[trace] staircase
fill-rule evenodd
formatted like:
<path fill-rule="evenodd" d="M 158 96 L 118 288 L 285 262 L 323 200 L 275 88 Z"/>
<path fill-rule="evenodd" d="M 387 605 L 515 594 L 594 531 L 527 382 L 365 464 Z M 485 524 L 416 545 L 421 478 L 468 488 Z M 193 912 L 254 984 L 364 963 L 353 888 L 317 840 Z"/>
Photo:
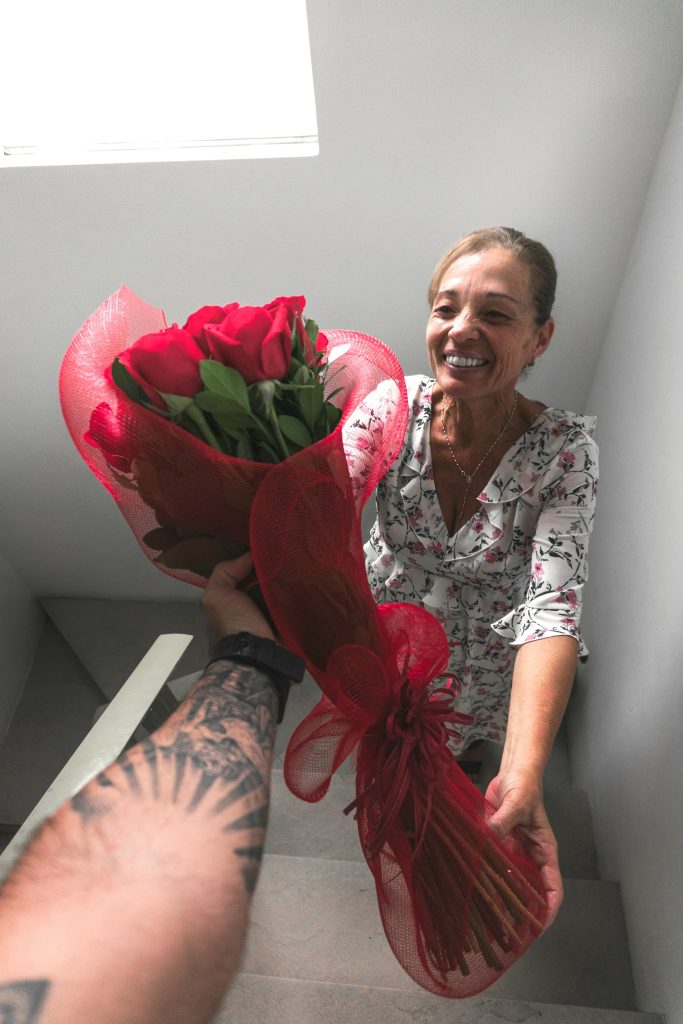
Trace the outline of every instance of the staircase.
<path fill-rule="evenodd" d="M 286 716 L 278 730 L 266 854 L 252 909 L 251 924 L 242 968 L 214 1024 L 453 1024 L 494 1024 L 498 1022 L 533 1022 L 537 1024 L 662 1024 L 659 1015 L 636 1012 L 628 948 L 618 884 L 599 880 L 589 807 L 584 793 L 573 791 L 564 737 L 558 737 L 545 777 L 547 810 L 558 839 L 566 898 L 556 922 L 498 982 L 477 998 L 460 1001 L 434 997 L 417 986 L 401 969 L 386 942 L 377 907 L 373 879 L 360 851 L 355 823 L 341 812 L 353 797 L 353 768 L 342 766 L 325 798 L 316 806 L 299 801 L 285 787 L 282 766 L 287 742 L 295 726 L 319 698 L 316 686 L 308 677 L 291 694 Z M 494 745 L 487 752 L 482 788 L 496 772 Z"/>
<path fill-rule="evenodd" d="M 562 732 L 556 743 L 545 775 L 546 807 L 558 839 L 566 900 L 555 923 L 496 984 L 477 997 L 462 1001 L 434 997 L 417 986 L 398 965 L 386 941 L 377 908 L 374 882 L 360 851 L 355 823 L 341 812 L 353 797 L 353 768 L 343 765 L 322 802 L 310 806 L 291 795 L 283 782 L 283 757 L 291 732 L 320 696 L 311 678 L 291 691 L 286 717 L 277 732 L 266 853 L 252 908 L 251 925 L 241 968 L 214 1024 L 494 1024 L 501 1022 L 544 1024 L 663 1024 L 659 1015 L 637 1012 L 618 884 L 599 880 L 587 796 L 572 789 L 568 756 Z M 45 604 L 51 618 L 12 728 L 0 754 L 0 848 L 44 792 L 89 727 L 95 710 L 114 692 L 163 628 L 195 633 L 196 639 L 169 687 L 178 700 L 188 691 L 206 657 L 203 623 L 195 605 L 150 605 L 144 602 L 97 602 L 53 599 Z M 494 745 L 487 749 L 482 789 L 497 771 Z"/>

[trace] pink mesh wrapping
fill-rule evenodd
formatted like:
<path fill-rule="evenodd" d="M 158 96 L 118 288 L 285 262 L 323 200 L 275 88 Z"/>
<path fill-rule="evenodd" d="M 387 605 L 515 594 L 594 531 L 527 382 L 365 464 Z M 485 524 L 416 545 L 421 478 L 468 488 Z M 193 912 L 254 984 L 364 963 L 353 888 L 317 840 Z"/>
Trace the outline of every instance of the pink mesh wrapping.
<path fill-rule="evenodd" d="M 366 580 L 360 528 L 361 507 L 402 447 L 408 415 L 404 378 L 395 356 L 377 340 L 350 332 L 328 331 L 328 388 L 341 389 L 334 401 L 343 411 L 341 423 L 329 437 L 276 466 L 235 459 L 215 451 L 185 431 L 127 400 L 105 375 L 114 357 L 141 335 L 165 327 L 164 316 L 123 286 L 89 318 L 64 355 L 59 388 L 65 420 L 79 452 L 118 504 L 144 551 L 162 570 L 196 585 L 205 585 L 204 576 L 185 567 L 205 558 L 205 568 L 249 545 L 272 619 L 286 644 L 301 655 L 324 693 L 320 702 L 298 727 L 288 747 L 284 772 L 291 790 L 309 802 L 323 798 L 335 769 L 355 750 L 357 761 L 355 810 L 361 844 L 374 879 L 384 928 L 395 955 L 413 979 L 428 990 L 451 997 L 469 997 L 489 986 L 529 945 L 542 929 L 546 908 L 538 872 L 516 836 L 499 841 L 485 823 L 492 810 L 459 769 L 447 749 L 448 734 L 463 718 L 452 711 L 452 697 L 447 688 L 432 690 L 430 684 L 447 670 L 448 647 L 441 625 L 425 611 L 403 603 L 376 607 Z M 106 456 L 85 439 L 97 435 L 100 420 L 108 425 Z M 382 409 L 371 433 L 363 429 L 362 408 Z"/>
<path fill-rule="evenodd" d="M 74 443 L 86 463 L 114 498 L 147 557 L 166 573 L 203 587 L 214 563 L 245 550 L 249 543 L 249 514 L 254 494 L 273 466 L 234 458 L 214 450 L 178 426 L 128 400 L 113 384 L 107 372 L 115 356 L 143 335 L 166 327 L 165 315 L 123 285 L 89 317 L 69 346 L 62 363 L 59 386 L 63 415 Z M 388 348 L 374 338 L 352 332 L 328 331 L 328 382 L 329 391 L 341 389 L 334 401 L 344 412 L 336 431 L 340 434 L 349 418 L 366 397 L 382 385 L 387 429 L 374 439 L 372 453 L 363 448 L 364 438 L 357 438 L 357 501 L 362 505 L 398 454 L 407 423 L 405 383 L 398 362 Z M 106 419 L 109 433 L 120 437 L 115 453 L 108 451 L 109 460 L 86 440 L 94 429 L 91 415 L 95 412 Z M 207 572 L 191 572 L 187 564 L 203 564 Z M 125 472 L 133 460 L 135 473 Z"/>

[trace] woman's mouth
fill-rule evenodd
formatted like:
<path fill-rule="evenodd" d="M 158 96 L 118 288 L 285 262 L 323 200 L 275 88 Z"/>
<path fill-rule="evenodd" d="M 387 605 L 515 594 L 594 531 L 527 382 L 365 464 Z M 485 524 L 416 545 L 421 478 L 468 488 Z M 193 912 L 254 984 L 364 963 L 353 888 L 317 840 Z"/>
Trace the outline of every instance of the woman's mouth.
<path fill-rule="evenodd" d="M 481 367 L 487 365 L 488 361 L 484 359 L 457 355 L 449 353 L 444 355 L 444 360 L 448 366 L 456 368 L 464 368 Z"/>

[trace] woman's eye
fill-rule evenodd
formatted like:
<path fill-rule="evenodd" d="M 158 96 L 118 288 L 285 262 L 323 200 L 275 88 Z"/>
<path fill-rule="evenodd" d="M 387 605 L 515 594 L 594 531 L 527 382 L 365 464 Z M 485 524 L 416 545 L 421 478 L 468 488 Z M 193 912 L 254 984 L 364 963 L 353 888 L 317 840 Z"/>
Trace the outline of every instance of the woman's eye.
<path fill-rule="evenodd" d="M 501 311 L 495 310 L 490 310 L 483 314 L 485 318 L 495 320 L 508 320 L 509 316 Z"/>
<path fill-rule="evenodd" d="M 434 315 L 442 317 L 446 317 L 452 314 L 451 308 L 446 306 L 438 306 L 433 311 Z"/>

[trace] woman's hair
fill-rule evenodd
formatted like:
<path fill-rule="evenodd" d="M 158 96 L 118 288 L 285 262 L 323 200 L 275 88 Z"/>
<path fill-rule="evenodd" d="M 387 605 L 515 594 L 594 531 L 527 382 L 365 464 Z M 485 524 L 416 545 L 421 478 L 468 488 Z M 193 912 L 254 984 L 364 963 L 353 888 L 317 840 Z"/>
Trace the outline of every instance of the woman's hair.
<path fill-rule="evenodd" d="M 557 273 L 553 257 L 546 247 L 541 243 L 529 238 L 519 231 L 508 227 L 495 227 L 476 230 L 464 236 L 437 263 L 429 285 L 428 296 L 430 306 L 432 305 L 444 273 L 453 262 L 463 256 L 493 248 L 503 248 L 512 252 L 530 267 L 534 304 L 537 324 L 542 325 L 551 315 L 555 297 Z"/>

